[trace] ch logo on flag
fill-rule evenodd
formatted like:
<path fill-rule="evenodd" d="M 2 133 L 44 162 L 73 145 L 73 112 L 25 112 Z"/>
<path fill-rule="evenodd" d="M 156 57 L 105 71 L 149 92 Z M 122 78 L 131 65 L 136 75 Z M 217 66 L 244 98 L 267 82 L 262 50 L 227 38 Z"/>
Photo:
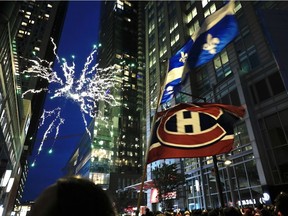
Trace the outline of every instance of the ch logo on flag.
<path fill-rule="evenodd" d="M 233 124 L 245 115 L 245 108 L 226 104 L 206 103 L 189 104 L 187 103 L 180 103 L 175 106 L 161 112 L 157 112 L 155 116 L 157 120 L 153 128 L 147 159 L 147 163 L 166 158 L 182 158 L 205 157 L 229 152 L 233 148 L 234 136 Z"/>
<path fill-rule="evenodd" d="M 197 148 L 209 145 L 214 143 L 218 141 L 224 137 L 227 133 L 225 129 L 221 125 L 218 121 L 223 114 L 223 110 L 217 107 L 208 110 L 206 109 L 198 109 L 194 107 L 186 107 L 186 109 L 172 111 L 168 113 L 161 119 L 157 132 L 158 139 L 165 145 L 170 146 L 182 148 Z"/>

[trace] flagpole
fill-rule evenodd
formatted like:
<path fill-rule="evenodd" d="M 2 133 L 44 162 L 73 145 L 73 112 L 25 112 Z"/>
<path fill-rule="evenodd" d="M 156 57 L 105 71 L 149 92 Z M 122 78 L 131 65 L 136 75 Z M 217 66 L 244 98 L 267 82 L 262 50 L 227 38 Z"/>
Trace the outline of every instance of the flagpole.
<path fill-rule="evenodd" d="M 225 206 L 224 200 L 222 187 L 220 179 L 219 171 L 217 161 L 218 163 L 216 155 L 213 155 L 212 158 L 213 158 L 213 162 L 215 175 L 217 189 L 218 193 L 218 197 L 220 201 L 221 208 L 224 208 Z M 202 99 L 206 104 L 206 98 L 201 97 L 190 94 L 189 93 L 180 91 L 179 93 L 181 94 L 185 94 L 186 95 L 191 96 L 191 97 L 193 101 L 193 97 L 195 98 Z M 203 160 L 200 160 L 200 164 L 202 161 Z M 202 165 L 201 163 L 200 165 Z"/>
<path fill-rule="evenodd" d="M 220 204 L 222 209 L 223 208 L 225 207 L 223 194 L 222 187 L 220 179 L 218 166 L 217 163 L 218 162 L 217 159 L 216 155 L 213 155 L 214 173 L 215 171 L 216 184 L 218 192 L 218 197 L 220 200 Z"/>
<path fill-rule="evenodd" d="M 146 149 L 145 157 L 144 166 L 141 183 L 138 199 L 136 214 L 136 216 L 138 216 L 140 211 L 140 207 L 143 195 L 143 191 L 145 178 L 147 174 L 147 162 L 149 150 L 149 145 L 151 144 L 152 138 L 151 132 L 153 132 L 155 127 L 156 116 L 160 103 L 161 102 L 165 86 L 169 68 L 169 60 L 167 60 L 167 69 L 164 83 L 162 84 L 159 93 L 159 97 L 158 95 L 156 110 L 152 120 L 152 126 L 150 132 L 149 140 L 148 145 Z"/>

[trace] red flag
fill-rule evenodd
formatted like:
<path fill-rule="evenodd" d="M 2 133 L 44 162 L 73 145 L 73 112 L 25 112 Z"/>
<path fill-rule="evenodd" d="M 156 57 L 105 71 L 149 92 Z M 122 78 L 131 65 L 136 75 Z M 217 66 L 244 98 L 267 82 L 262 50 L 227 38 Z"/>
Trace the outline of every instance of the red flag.
<path fill-rule="evenodd" d="M 171 108 L 156 114 L 156 119 L 154 127 L 154 131 L 152 131 L 152 137 L 148 153 L 147 164 L 160 159 L 177 158 L 188 158 L 210 156 L 229 152 L 232 148 L 234 140 L 233 125 L 239 119 L 244 116 L 245 111 L 243 107 L 239 107 L 231 105 L 202 103 L 200 104 L 191 104 L 181 103 Z"/>

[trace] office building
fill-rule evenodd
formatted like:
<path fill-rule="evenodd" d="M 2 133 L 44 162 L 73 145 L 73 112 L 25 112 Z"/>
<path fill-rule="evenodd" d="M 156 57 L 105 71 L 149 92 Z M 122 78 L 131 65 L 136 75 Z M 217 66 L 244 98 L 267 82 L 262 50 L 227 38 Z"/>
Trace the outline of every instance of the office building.
<path fill-rule="evenodd" d="M 234 149 L 228 154 L 217 156 L 221 184 L 225 205 L 248 206 L 255 206 L 259 204 L 269 204 L 281 190 L 287 190 L 287 148 L 286 113 L 288 108 L 286 64 L 284 60 L 286 55 L 282 46 L 288 47 L 285 39 L 280 37 L 285 28 L 281 28 L 280 24 L 287 25 L 284 20 L 287 20 L 287 6 L 286 2 L 250 1 L 236 1 L 235 13 L 239 26 L 239 35 L 220 53 L 210 62 L 190 72 L 190 82 L 181 89 L 189 95 L 179 93 L 174 100 L 164 104 L 162 108 L 168 107 L 179 102 L 203 102 L 203 98 L 208 102 L 215 102 L 246 107 L 246 116 L 236 124 L 234 129 L 235 135 Z M 163 79 L 167 70 L 165 62 L 180 49 L 193 33 L 198 29 L 205 18 L 217 10 L 223 5 L 223 1 L 203 1 L 154 1 L 148 2 L 145 8 L 146 56 L 146 88 L 147 108 L 147 138 L 150 134 L 151 120 L 156 110 L 156 102 Z M 179 160 L 184 163 L 186 181 L 183 190 L 179 191 L 174 202 L 175 208 L 186 208 L 192 209 L 220 207 L 212 157 L 205 158 L 188 158 Z M 150 173 L 160 162 L 148 165 L 148 180 L 153 178 Z M 161 208 L 158 203 L 151 203 L 148 198 L 148 206 L 155 210 Z M 228 167 L 223 164 L 228 158 L 232 162 Z"/>
<path fill-rule="evenodd" d="M 1 215 L 9 215 L 13 209 L 14 204 L 19 204 L 28 169 L 27 162 L 27 156 L 33 147 L 34 140 L 30 139 L 37 130 L 37 124 L 45 96 L 43 94 L 39 96 L 28 96 L 22 99 L 22 94 L 26 89 L 47 86 L 47 84 L 41 80 L 21 75 L 21 72 L 29 67 L 26 60 L 37 56 L 49 60 L 53 60 L 53 49 L 49 42 L 50 36 L 55 37 L 57 42 L 58 41 L 62 26 L 67 3 L 45 2 L 0 2 L 1 8 L 0 14 L 1 24 L 1 47 L 0 62 L 1 68 L 0 75 L 1 85 L 0 89 L 1 141 L 1 152 L 0 156 L 1 164 L 1 170 L 0 174 L 1 180 Z M 46 52 L 48 48 L 52 48 L 50 52 Z M 60 18 L 55 15 L 62 13 Z"/>
<path fill-rule="evenodd" d="M 111 95 L 116 100 L 117 104 L 112 105 L 104 101 L 99 101 L 97 104 L 96 116 L 89 126 L 92 136 L 92 141 L 88 142 L 84 137 L 65 168 L 71 173 L 78 174 L 88 177 L 98 184 L 109 191 L 115 199 L 117 208 L 122 210 L 129 205 L 137 206 L 137 193 L 134 191 L 123 191 L 125 187 L 139 181 L 143 170 L 143 162 L 145 137 L 143 133 L 145 130 L 145 109 L 143 108 L 145 100 L 144 93 L 144 36 L 143 31 L 138 30 L 144 26 L 144 11 L 143 2 L 116 0 L 118 1 L 105 1 L 101 2 L 101 12 L 99 42 L 100 44 L 98 58 L 100 68 L 107 68 L 113 65 L 118 72 L 114 78 L 114 86 L 106 93 Z"/>

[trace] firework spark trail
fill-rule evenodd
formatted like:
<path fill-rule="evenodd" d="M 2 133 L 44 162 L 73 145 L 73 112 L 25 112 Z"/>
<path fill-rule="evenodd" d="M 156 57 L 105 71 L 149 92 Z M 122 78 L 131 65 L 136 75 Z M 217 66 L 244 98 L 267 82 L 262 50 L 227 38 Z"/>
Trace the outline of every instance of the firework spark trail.
<path fill-rule="evenodd" d="M 43 136 L 38 149 L 37 154 L 32 164 L 33 165 L 34 165 L 36 161 L 36 157 L 41 153 L 44 143 L 48 137 L 48 135 L 55 131 L 54 138 L 54 142 L 57 138 L 59 133 L 59 129 L 62 124 L 64 124 L 65 120 L 62 118 L 61 117 L 61 109 L 62 108 L 58 107 L 51 111 L 48 111 L 44 110 L 41 116 L 41 120 L 39 124 L 38 129 L 43 126 L 46 120 L 50 117 L 53 119 L 49 125 Z"/>
<path fill-rule="evenodd" d="M 49 62 L 45 60 L 38 58 L 36 58 L 36 60 L 31 59 L 27 59 L 27 60 L 31 65 L 30 67 L 22 72 L 24 74 L 28 74 L 32 76 L 39 77 L 40 77 L 47 80 L 50 83 L 54 82 L 56 83 L 60 83 L 58 84 L 63 85 L 63 83 L 61 79 L 57 76 L 57 72 L 55 72 L 52 68 L 52 66 L 53 62 Z"/>
<path fill-rule="evenodd" d="M 38 129 L 44 125 L 45 121 L 46 120 L 50 117 L 53 118 L 52 122 L 50 123 L 48 128 L 45 132 L 41 141 L 38 153 L 39 154 L 42 149 L 44 142 L 47 138 L 48 134 L 52 133 L 53 129 L 55 128 L 56 132 L 54 137 L 55 139 L 58 137 L 59 131 L 59 127 L 63 124 L 64 124 L 65 119 L 61 118 L 61 111 L 62 111 L 60 107 L 58 107 L 51 111 L 48 111 L 44 110 L 42 115 L 41 118 L 42 121 L 40 123 L 38 127 Z"/>
<path fill-rule="evenodd" d="M 33 94 L 42 92 L 43 91 L 48 91 L 48 89 L 47 88 L 43 88 L 38 90 L 32 89 L 30 89 L 26 90 L 23 94 L 22 92 L 22 97 L 23 99 L 25 95 L 29 93 L 33 93 Z"/>
<path fill-rule="evenodd" d="M 61 63 L 60 59 L 56 52 L 57 47 L 52 38 L 50 39 L 54 47 L 53 50 L 54 54 L 61 69 L 61 73 L 57 72 L 52 69 L 53 62 L 49 62 L 38 58 L 35 60 L 28 60 L 31 64 L 30 68 L 22 72 L 24 74 L 33 74 L 34 77 L 40 77 L 45 79 L 56 88 L 52 89 L 47 92 L 51 95 L 50 99 L 57 98 L 64 98 L 73 101 L 79 106 L 79 110 L 81 114 L 86 131 L 89 135 L 91 137 L 85 115 L 87 115 L 93 119 L 97 113 L 97 105 L 100 100 L 112 106 L 116 106 L 119 104 L 110 92 L 118 81 L 117 77 L 119 74 L 120 70 L 112 66 L 105 68 L 99 68 L 97 64 L 92 64 L 95 60 L 94 56 L 97 52 L 97 48 L 95 46 L 87 58 L 80 75 L 76 76 L 76 66 L 73 59 L 70 65 L 66 60 Z M 39 127 L 43 127 L 48 117 L 57 116 L 52 120 L 44 134 L 39 147 L 37 156 L 39 155 L 42 149 L 44 143 L 47 138 L 47 136 L 56 130 L 54 139 L 57 139 L 59 133 L 59 129 L 62 124 L 64 124 L 64 120 L 61 116 L 62 109 L 58 107 L 51 111 L 44 110 Z M 38 93 L 46 89 L 30 89 L 23 93 L 22 97 L 28 93 Z"/>

